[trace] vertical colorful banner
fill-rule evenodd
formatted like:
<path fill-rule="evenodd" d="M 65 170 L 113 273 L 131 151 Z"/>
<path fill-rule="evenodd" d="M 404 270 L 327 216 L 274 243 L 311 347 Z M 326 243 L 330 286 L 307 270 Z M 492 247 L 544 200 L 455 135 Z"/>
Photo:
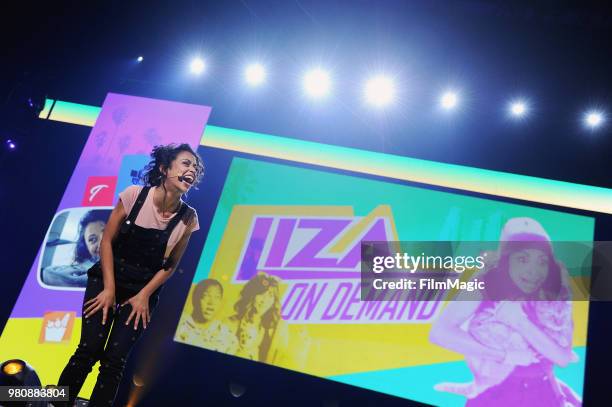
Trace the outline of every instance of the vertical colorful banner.
<path fill-rule="evenodd" d="M 81 308 L 87 270 L 98 258 L 100 240 L 107 218 L 118 199 L 119 189 L 137 182 L 143 164 L 147 163 L 152 146 L 171 143 L 188 143 L 196 150 L 211 111 L 211 107 L 115 94 L 108 94 L 74 171 L 40 250 L 36 257 L 14 308 L 0 339 L 0 360 L 22 358 L 35 367 L 44 384 L 56 381 L 62 365 L 74 350 L 79 339 Z M 91 377 L 84 387 L 84 392 L 91 391 Z"/>

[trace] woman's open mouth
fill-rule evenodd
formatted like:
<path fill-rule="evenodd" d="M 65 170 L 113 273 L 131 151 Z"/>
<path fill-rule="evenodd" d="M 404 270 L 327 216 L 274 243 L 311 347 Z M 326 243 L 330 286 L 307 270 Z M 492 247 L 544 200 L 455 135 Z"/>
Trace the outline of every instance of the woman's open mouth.
<path fill-rule="evenodd" d="M 188 183 L 186 184 L 192 185 L 195 180 L 194 176 L 190 174 L 187 174 L 182 177 L 183 182 Z"/>

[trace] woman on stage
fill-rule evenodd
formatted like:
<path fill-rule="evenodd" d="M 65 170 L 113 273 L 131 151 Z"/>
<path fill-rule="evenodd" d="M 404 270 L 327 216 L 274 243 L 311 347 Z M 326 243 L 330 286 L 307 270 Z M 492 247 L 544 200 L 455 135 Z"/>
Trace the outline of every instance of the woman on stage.
<path fill-rule="evenodd" d="M 134 344 L 151 320 L 151 315 L 158 302 L 162 286 L 175 270 L 187 246 L 191 233 L 199 229 L 196 211 L 180 198 L 197 184 L 204 172 L 200 157 L 187 144 L 156 146 L 151 153 L 151 160 L 143 175 L 145 186 L 130 186 L 119 194 L 119 200 L 112 212 L 104 230 L 100 247 L 100 260 L 89 269 L 82 311 L 82 327 L 79 345 L 62 372 L 58 382 L 58 386 L 69 386 L 69 400 L 66 405 L 72 406 L 87 376 L 96 362 L 100 361 L 99 374 L 88 406 L 109 406 L 113 404 L 128 356 Z"/>

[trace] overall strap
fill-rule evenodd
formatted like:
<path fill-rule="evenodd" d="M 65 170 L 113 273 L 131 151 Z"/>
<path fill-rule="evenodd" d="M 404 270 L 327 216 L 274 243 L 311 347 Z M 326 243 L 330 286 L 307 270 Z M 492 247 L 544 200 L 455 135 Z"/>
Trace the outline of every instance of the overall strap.
<path fill-rule="evenodd" d="M 181 202 L 181 206 L 178 212 L 172 219 L 168 224 L 165 230 L 164 231 L 164 236 L 166 240 L 169 238 L 172 232 L 178 223 L 184 216 L 185 212 L 187 211 L 188 207 L 185 203 Z"/>
<path fill-rule="evenodd" d="M 148 193 L 150 189 L 150 187 L 146 186 L 144 187 L 143 187 L 138 196 L 134 205 L 131 210 L 129 215 L 128 218 L 132 222 L 134 222 L 148 195 Z"/>
<path fill-rule="evenodd" d="M 172 232 L 178 223 L 184 216 L 189 206 L 181 201 L 181 206 L 178 212 L 169 223 L 166 228 L 162 233 L 163 238 L 161 242 L 165 247 L 170 236 Z M 162 269 L 168 269 L 174 266 L 170 258 L 165 258 L 162 263 Z"/>
<path fill-rule="evenodd" d="M 123 224 L 121 230 L 122 232 L 126 232 L 129 228 L 135 221 L 139 212 L 143 205 L 148 195 L 150 187 L 146 186 L 143 187 L 138 196 L 127 218 Z"/>

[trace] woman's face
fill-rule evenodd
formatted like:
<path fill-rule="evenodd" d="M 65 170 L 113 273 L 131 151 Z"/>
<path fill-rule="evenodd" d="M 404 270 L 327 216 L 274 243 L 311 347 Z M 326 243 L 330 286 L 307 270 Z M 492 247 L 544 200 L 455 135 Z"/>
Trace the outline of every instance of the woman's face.
<path fill-rule="evenodd" d="M 84 240 L 88 251 L 93 260 L 94 261 L 98 261 L 100 256 L 100 244 L 105 225 L 105 222 L 101 221 L 95 221 L 87 224 L 84 230 Z"/>
<path fill-rule="evenodd" d="M 512 253 L 509 257 L 509 273 L 512 280 L 517 287 L 526 294 L 530 294 L 536 291 L 542 284 L 547 277 L 549 270 L 549 257 L 542 251 L 538 249 L 525 249 Z"/>
<path fill-rule="evenodd" d="M 212 320 L 221 306 L 222 298 L 222 294 L 221 290 L 218 286 L 212 285 L 207 288 L 204 292 L 201 299 L 200 304 L 202 314 L 205 320 L 208 321 Z"/>
<path fill-rule="evenodd" d="M 253 304 L 256 311 L 259 315 L 263 315 L 271 308 L 275 301 L 275 297 L 272 289 L 265 290 L 265 292 L 258 294 L 254 297 Z"/>
<path fill-rule="evenodd" d="M 191 187 L 196 178 L 197 175 L 200 170 L 195 156 L 187 151 L 181 151 L 177 156 L 174 161 L 171 162 L 168 172 L 166 182 L 173 186 L 183 193 L 187 192 Z M 179 181 L 178 176 L 184 177 L 182 181 Z"/>

